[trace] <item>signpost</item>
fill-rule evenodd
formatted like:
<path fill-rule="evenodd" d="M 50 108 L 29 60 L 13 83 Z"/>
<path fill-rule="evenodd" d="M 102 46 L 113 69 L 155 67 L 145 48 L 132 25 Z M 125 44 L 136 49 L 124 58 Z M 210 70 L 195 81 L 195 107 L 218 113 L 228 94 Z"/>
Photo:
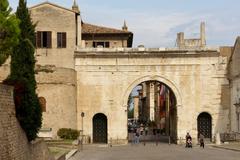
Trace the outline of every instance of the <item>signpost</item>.
<path fill-rule="evenodd" d="M 83 137 L 84 139 L 83 130 L 83 119 L 85 115 L 85 113 L 83 112 L 81 112 L 82 122 L 82 133 L 81 146 L 81 150 L 83 150 Z"/>

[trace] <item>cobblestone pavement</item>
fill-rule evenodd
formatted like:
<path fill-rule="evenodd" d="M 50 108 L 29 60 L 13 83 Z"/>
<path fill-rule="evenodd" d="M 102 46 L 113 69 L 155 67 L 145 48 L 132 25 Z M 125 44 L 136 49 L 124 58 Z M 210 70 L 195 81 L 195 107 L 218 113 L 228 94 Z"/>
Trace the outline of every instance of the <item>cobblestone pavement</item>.
<path fill-rule="evenodd" d="M 240 160 L 240 152 L 237 152 L 229 150 L 225 150 L 211 147 L 212 146 L 206 146 L 205 149 L 199 148 L 199 146 L 195 146 L 192 148 L 186 148 L 183 146 L 173 144 L 169 145 L 165 143 L 161 143 L 157 146 L 153 143 L 145 145 L 141 144 L 137 145 L 133 145 L 117 146 L 109 147 L 102 145 L 98 145 L 84 146 L 83 151 L 77 153 L 69 160 L 161 160 L 159 159 L 166 160 Z"/>

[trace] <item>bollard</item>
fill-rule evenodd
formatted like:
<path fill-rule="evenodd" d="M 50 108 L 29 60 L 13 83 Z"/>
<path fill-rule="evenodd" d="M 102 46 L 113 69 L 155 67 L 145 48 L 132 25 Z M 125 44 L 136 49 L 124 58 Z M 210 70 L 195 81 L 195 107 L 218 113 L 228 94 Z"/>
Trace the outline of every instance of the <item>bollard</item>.
<path fill-rule="evenodd" d="M 216 145 L 221 145 L 220 134 L 218 131 L 216 134 Z"/>
<path fill-rule="evenodd" d="M 112 138 L 110 138 L 110 147 L 112 147 Z"/>

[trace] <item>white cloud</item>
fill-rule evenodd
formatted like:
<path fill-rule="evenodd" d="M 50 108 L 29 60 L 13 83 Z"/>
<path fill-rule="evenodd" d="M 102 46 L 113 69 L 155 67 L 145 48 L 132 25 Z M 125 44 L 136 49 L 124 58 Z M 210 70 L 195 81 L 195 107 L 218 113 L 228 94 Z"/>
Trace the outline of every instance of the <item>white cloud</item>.
<path fill-rule="evenodd" d="M 134 34 L 134 46 L 142 44 L 148 47 L 174 46 L 177 32 L 185 32 L 185 36 L 188 38 L 194 38 L 199 37 L 199 27 L 201 20 L 206 22 L 207 43 L 211 45 L 233 45 L 236 37 L 240 34 L 240 15 L 235 13 L 237 12 L 230 9 L 224 11 L 222 10 L 213 10 L 213 9 L 197 11 L 177 11 L 162 8 L 156 11 L 157 7 L 153 7 L 153 10 L 140 10 L 136 8 L 129 6 L 126 8 L 113 8 L 101 2 L 101 6 L 97 5 L 91 5 L 89 3 L 82 1 L 80 8 L 83 20 L 90 23 L 112 27 L 121 29 L 124 19 L 126 19 L 130 32 L 131 30 Z M 59 0 L 55 2 L 59 5 L 68 4 L 70 7 L 72 3 L 69 3 L 69 0 Z M 14 0 L 10 0 L 11 4 L 17 4 Z M 30 2 L 29 5 L 33 5 Z"/>
<path fill-rule="evenodd" d="M 126 19 L 130 31 L 134 32 L 134 46 L 141 44 L 145 45 L 147 47 L 174 46 L 177 32 L 185 32 L 185 36 L 188 38 L 195 38 L 199 37 L 200 27 L 200 22 L 205 20 L 206 24 L 207 43 L 208 41 L 210 46 L 211 45 L 232 45 L 236 38 L 240 33 L 240 20 L 239 22 L 240 16 L 234 14 L 230 11 L 226 12 L 210 10 L 191 12 L 182 12 L 170 11 L 162 9 L 159 11 L 140 11 L 132 9 L 117 9 L 109 8 L 106 6 L 99 10 L 99 8 L 91 6 L 82 6 L 85 8 L 85 12 L 83 9 L 83 16 L 85 20 L 91 23 L 99 24 L 120 29 L 123 23 L 123 20 Z"/>

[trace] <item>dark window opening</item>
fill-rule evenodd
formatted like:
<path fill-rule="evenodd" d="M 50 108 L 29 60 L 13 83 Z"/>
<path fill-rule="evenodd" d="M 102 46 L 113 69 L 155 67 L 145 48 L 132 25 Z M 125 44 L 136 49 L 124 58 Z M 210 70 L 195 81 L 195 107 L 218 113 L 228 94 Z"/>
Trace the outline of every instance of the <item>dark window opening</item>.
<path fill-rule="evenodd" d="M 50 31 L 39 31 L 37 32 L 36 41 L 36 47 L 39 48 L 51 48 L 52 46 L 52 35 Z"/>
<path fill-rule="evenodd" d="M 104 48 L 109 48 L 110 47 L 110 43 L 108 42 L 93 42 L 93 47 L 96 48 L 100 46 Z"/>
<path fill-rule="evenodd" d="M 42 32 L 42 46 L 43 48 L 47 48 L 47 32 Z"/>
<path fill-rule="evenodd" d="M 42 110 L 42 112 L 46 112 L 46 99 L 43 97 L 39 97 L 39 100 L 40 106 Z"/>
<path fill-rule="evenodd" d="M 57 35 L 57 47 L 60 48 L 66 48 L 66 32 L 58 32 Z"/>

